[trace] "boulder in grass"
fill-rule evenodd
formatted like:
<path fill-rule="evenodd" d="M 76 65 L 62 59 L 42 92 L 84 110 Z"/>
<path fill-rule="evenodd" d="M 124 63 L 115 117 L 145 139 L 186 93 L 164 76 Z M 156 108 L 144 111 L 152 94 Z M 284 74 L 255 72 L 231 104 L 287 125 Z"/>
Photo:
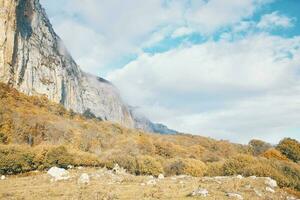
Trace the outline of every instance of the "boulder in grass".
<path fill-rule="evenodd" d="M 234 193 L 228 193 L 225 195 L 231 198 L 234 198 L 239 200 L 243 200 L 243 198 L 240 194 Z"/>
<path fill-rule="evenodd" d="M 189 196 L 196 196 L 207 197 L 208 195 L 209 194 L 207 189 L 200 188 L 198 189 L 193 191 Z"/>
<path fill-rule="evenodd" d="M 163 179 L 165 178 L 163 174 L 159 174 L 158 179 L 162 180 Z"/>
<path fill-rule="evenodd" d="M 78 183 L 81 184 L 89 184 L 90 180 L 90 178 L 88 174 L 87 173 L 83 173 L 83 175 L 82 173 L 78 180 Z"/>
<path fill-rule="evenodd" d="M 47 173 L 49 175 L 53 178 L 54 181 L 66 180 L 70 179 L 69 172 L 66 170 L 62 168 L 54 167 L 53 167 L 49 169 Z"/>
<path fill-rule="evenodd" d="M 265 183 L 265 184 L 271 188 L 273 188 L 277 187 L 277 182 L 271 178 L 269 177 L 267 177 Z"/>
<path fill-rule="evenodd" d="M 6 178 L 3 174 L 0 178 L 0 180 L 5 180 Z"/>

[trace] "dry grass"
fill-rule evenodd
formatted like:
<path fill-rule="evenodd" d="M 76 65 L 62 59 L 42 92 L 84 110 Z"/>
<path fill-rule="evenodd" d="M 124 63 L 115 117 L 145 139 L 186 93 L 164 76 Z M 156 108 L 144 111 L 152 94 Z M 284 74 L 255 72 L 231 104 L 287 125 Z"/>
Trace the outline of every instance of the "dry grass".
<path fill-rule="evenodd" d="M 5 180 L 0 182 L 0 199 L 12 200 L 17 199 L 31 200 L 32 199 L 50 200 L 60 199 L 58 200 L 71 199 L 93 200 L 112 199 L 138 200 L 145 199 L 203 199 L 200 197 L 188 197 L 193 190 L 200 188 L 204 188 L 208 190 L 209 196 L 204 198 L 209 200 L 216 199 L 220 200 L 231 199 L 225 195 L 229 192 L 241 194 L 246 199 L 271 199 L 275 200 L 280 199 L 286 199 L 287 196 L 293 196 L 282 189 L 275 189 L 275 193 L 266 192 L 265 178 L 256 178 L 258 179 L 246 178 L 240 179 L 232 177 L 209 178 L 207 177 L 200 178 L 186 177 L 170 177 L 163 180 L 156 180 L 157 184 L 152 186 L 145 184 L 151 179 L 146 176 L 133 176 L 129 174 L 115 175 L 104 169 L 89 168 L 85 168 L 81 170 L 71 170 L 71 179 L 67 181 L 51 182 L 49 177 L 44 173 L 38 172 L 32 175 L 20 177 L 21 176 L 12 176 Z M 81 173 L 88 173 L 91 178 L 89 185 L 78 185 L 77 180 Z M 260 197 L 256 194 L 255 190 L 263 195 Z"/>

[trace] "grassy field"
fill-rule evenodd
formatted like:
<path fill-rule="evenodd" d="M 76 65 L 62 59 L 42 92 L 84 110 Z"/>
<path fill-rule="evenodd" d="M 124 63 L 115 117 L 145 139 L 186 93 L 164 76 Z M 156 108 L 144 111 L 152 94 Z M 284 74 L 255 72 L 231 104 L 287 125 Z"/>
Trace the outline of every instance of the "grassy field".
<path fill-rule="evenodd" d="M 19 199 L 26 200 L 38 199 L 43 200 L 53 199 L 62 200 L 105 200 L 121 199 L 130 200 L 155 199 L 206 199 L 210 200 L 237 199 L 227 196 L 228 193 L 233 193 L 240 194 L 245 199 L 253 200 L 260 199 L 268 199 L 272 200 L 292 198 L 297 196 L 288 193 L 285 189 L 275 188 L 275 193 L 267 192 L 266 189 L 265 178 L 255 178 L 250 177 L 246 178 L 228 177 L 204 177 L 200 178 L 187 176 L 177 176 L 167 177 L 161 180 L 147 176 L 136 176 L 125 173 L 119 174 L 115 174 L 108 170 L 99 168 L 70 169 L 71 179 L 63 181 L 51 181 L 50 176 L 42 172 L 33 172 L 26 175 L 10 176 L 5 180 L 0 181 L 0 199 L 11 200 Z M 192 192 L 199 188 L 204 188 L 209 192 L 207 197 L 195 196 L 189 196 Z M 78 179 L 82 173 L 88 173 L 91 178 L 89 184 L 79 184 Z M 148 185 L 149 180 L 153 180 L 157 183 L 153 185 Z"/>

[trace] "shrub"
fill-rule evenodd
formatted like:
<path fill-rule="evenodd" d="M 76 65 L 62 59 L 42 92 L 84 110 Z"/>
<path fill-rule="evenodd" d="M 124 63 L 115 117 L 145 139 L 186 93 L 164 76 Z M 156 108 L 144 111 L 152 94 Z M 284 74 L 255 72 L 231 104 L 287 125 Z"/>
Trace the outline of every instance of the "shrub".
<path fill-rule="evenodd" d="M 36 166 L 34 162 L 34 153 L 30 151 L 30 149 L 26 147 L 16 146 L 10 146 L 0 145 L 0 174 L 13 174 L 27 172 L 36 169 Z"/>
<path fill-rule="evenodd" d="M 254 139 L 250 141 L 248 145 L 249 145 L 249 149 L 253 154 L 254 155 L 256 156 L 261 154 L 268 150 L 268 149 L 272 148 L 272 145 L 263 141 L 255 139 Z"/>
<path fill-rule="evenodd" d="M 175 158 L 177 159 L 172 159 L 168 161 L 165 165 L 164 169 L 166 174 L 169 175 L 177 175 L 184 174 L 194 176 L 198 176 L 198 177 L 202 176 L 206 173 L 207 167 L 202 161 L 193 159 L 189 159 Z"/>
<path fill-rule="evenodd" d="M 157 161 L 157 160 L 150 156 L 138 156 L 137 159 L 137 165 L 136 174 L 139 175 L 152 175 L 157 176 L 161 173 L 163 173 L 163 168 L 160 162 Z"/>
<path fill-rule="evenodd" d="M 250 156 L 244 155 L 240 155 L 227 160 L 226 160 L 223 166 L 223 175 L 234 175 L 241 174 L 245 176 L 249 176 L 253 175 L 263 177 L 270 177 L 276 180 L 279 186 L 284 187 L 290 187 L 295 189 L 300 190 L 300 165 L 291 162 L 276 160 L 269 160 L 265 158 L 257 158 Z"/>
<path fill-rule="evenodd" d="M 49 149 L 49 150 L 45 155 L 43 163 L 45 168 L 46 167 L 56 166 L 58 167 L 67 168 L 68 165 L 75 163 L 74 161 L 74 157 L 67 151 L 66 147 L 62 146 L 57 146 L 59 147 L 54 147 Z"/>
<path fill-rule="evenodd" d="M 288 161 L 288 158 L 281 154 L 281 152 L 277 150 L 272 148 L 273 149 L 270 149 L 265 152 L 260 156 L 262 156 L 269 159 L 273 159 L 285 161 Z"/>
<path fill-rule="evenodd" d="M 217 162 L 211 162 L 207 163 L 207 171 L 205 172 L 205 176 L 222 176 L 223 174 L 223 167 L 224 163 L 223 161 L 219 161 Z"/>
<path fill-rule="evenodd" d="M 125 169 L 130 173 L 135 174 L 137 169 L 137 162 L 135 157 L 128 155 L 110 155 L 109 158 L 104 159 L 103 161 L 103 165 L 110 169 L 112 169 L 113 168 L 115 164 L 117 164 Z"/>
<path fill-rule="evenodd" d="M 286 138 L 282 140 L 281 140 L 279 144 L 277 145 L 276 149 L 278 150 L 284 155 L 288 158 L 296 162 L 300 161 L 300 143 L 296 140 L 290 138 Z"/>
<path fill-rule="evenodd" d="M 224 175 L 230 175 L 241 174 L 243 173 L 243 169 L 247 167 L 248 166 L 254 165 L 256 162 L 255 158 L 253 156 L 247 155 L 239 155 L 227 160 L 226 160 L 225 164 L 224 162 L 223 171 Z"/>

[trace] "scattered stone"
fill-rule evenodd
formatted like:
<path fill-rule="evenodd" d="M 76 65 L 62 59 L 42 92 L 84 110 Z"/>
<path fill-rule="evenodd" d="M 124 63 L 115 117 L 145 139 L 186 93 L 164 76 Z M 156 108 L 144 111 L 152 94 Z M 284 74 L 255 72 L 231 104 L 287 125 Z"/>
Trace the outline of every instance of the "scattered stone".
<path fill-rule="evenodd" d="M 163 179 L 165 178 L 163 174 L 159 174 L 158 179 L 162 180 Z"/>
<path fill-rule="evenodd" d="M 48 174 L 52 177 L 54 181 L 64 180 L 68 180 L 70 178 L 69 173 L 68 171 L 62 168 L 54 167 L 53 167 L 49 169 L 47 173 Z"/>
<path fill-rule="evenodd" d="M 72 165 L 68 165 L 67 168 L 69 169 L 73 169 L 75 167 Z"/>
<path fill-rule="evenodd" d="M 82 173 L 79 179 L 78 178 L 78 183 L 81 184 L 89 184 L 90 180 L 90 178 L 88 174 L 87 173 L 83 173 L 83 175 Z"/>
<path fill-rule="evenodd" d="M 1 180 L 5 180 L 6 178 L 3 174 L 0 178 Z"/>
<path fill-rule="evenodd" d="M 175 177 L 171 177 L 171 180 L 177 180 L 177 178 Z"/>
<path fill-rule="evenodd" d="M 145 186 L 145 183 L 141 183 L 141 186 Z"/>
<path fill-rule="evenodd" d="M 233 198 L 235 198 L 239 200 L 243 200 L 243 198 L 240 194 L 234 193 L 227 193 L 226 196 Z"/>
<path fill-rule="evenodd" d="M 254 189 L 254 193 L 255 192 L 257 196 L 262 197 L 263 196 L 261 192 L 256 189 Z"/>
<path fill-rule="evenodd" d="M 117 164 L 115 164 L 114 168 L 112 170 L 113 173 L 116 174 L 125 174 L 126 172 L 127 171 L 123 168 L 122 168 Z"/>
<path fill-rule="evenodd" d="M 288 195 L 287 200 L 298 200 L 296 198 L 292 196 L 289 196 Z"/>
<path fill-rule="evenodd" d="M 155 178 L 151 175 L 147 177 L 150 179 L 154 179 Z"/>
<path fill-rule="evenodd" d="M 83 168 L 84 167 L 81 166 L 77 167 L 77 169 L 82 170 Z"/>
<path fill-rule="evenodd" d="M 278 187 L 277 186 L 277 182 L 271 178 L 269 177 L 267 177 L 265 183 L 266 185 L 272 188 Z"/>
<path fill-rule="evenodd" d="M 147 184 L 148 185 L 156 185 L 156 181 L 153 179 L 152 179 L 148 181 Z"/>
<path fill-rule="evenodd" d="M 275 190 L 270 187 L 266 187 L 266 191 L 268 192 L 275 193 Z"/>
<path fill-rule="evenodd" d="M 241 179 L 243 179 L 243 176 L 241 175 L 237 175 L 236 178 Z"/>
<path fill-rule="evenodd" d="M 254 179 L 258 178 L 255 176 L 251 176 L 249 178 L 256 180 Z"/>
<path fill-rule="evenodd" d="M 209 193 L 206 189 L 200 188 L 198 189 L 193 191 L 189 196 L 196 196 L 207 197 Z"/>

